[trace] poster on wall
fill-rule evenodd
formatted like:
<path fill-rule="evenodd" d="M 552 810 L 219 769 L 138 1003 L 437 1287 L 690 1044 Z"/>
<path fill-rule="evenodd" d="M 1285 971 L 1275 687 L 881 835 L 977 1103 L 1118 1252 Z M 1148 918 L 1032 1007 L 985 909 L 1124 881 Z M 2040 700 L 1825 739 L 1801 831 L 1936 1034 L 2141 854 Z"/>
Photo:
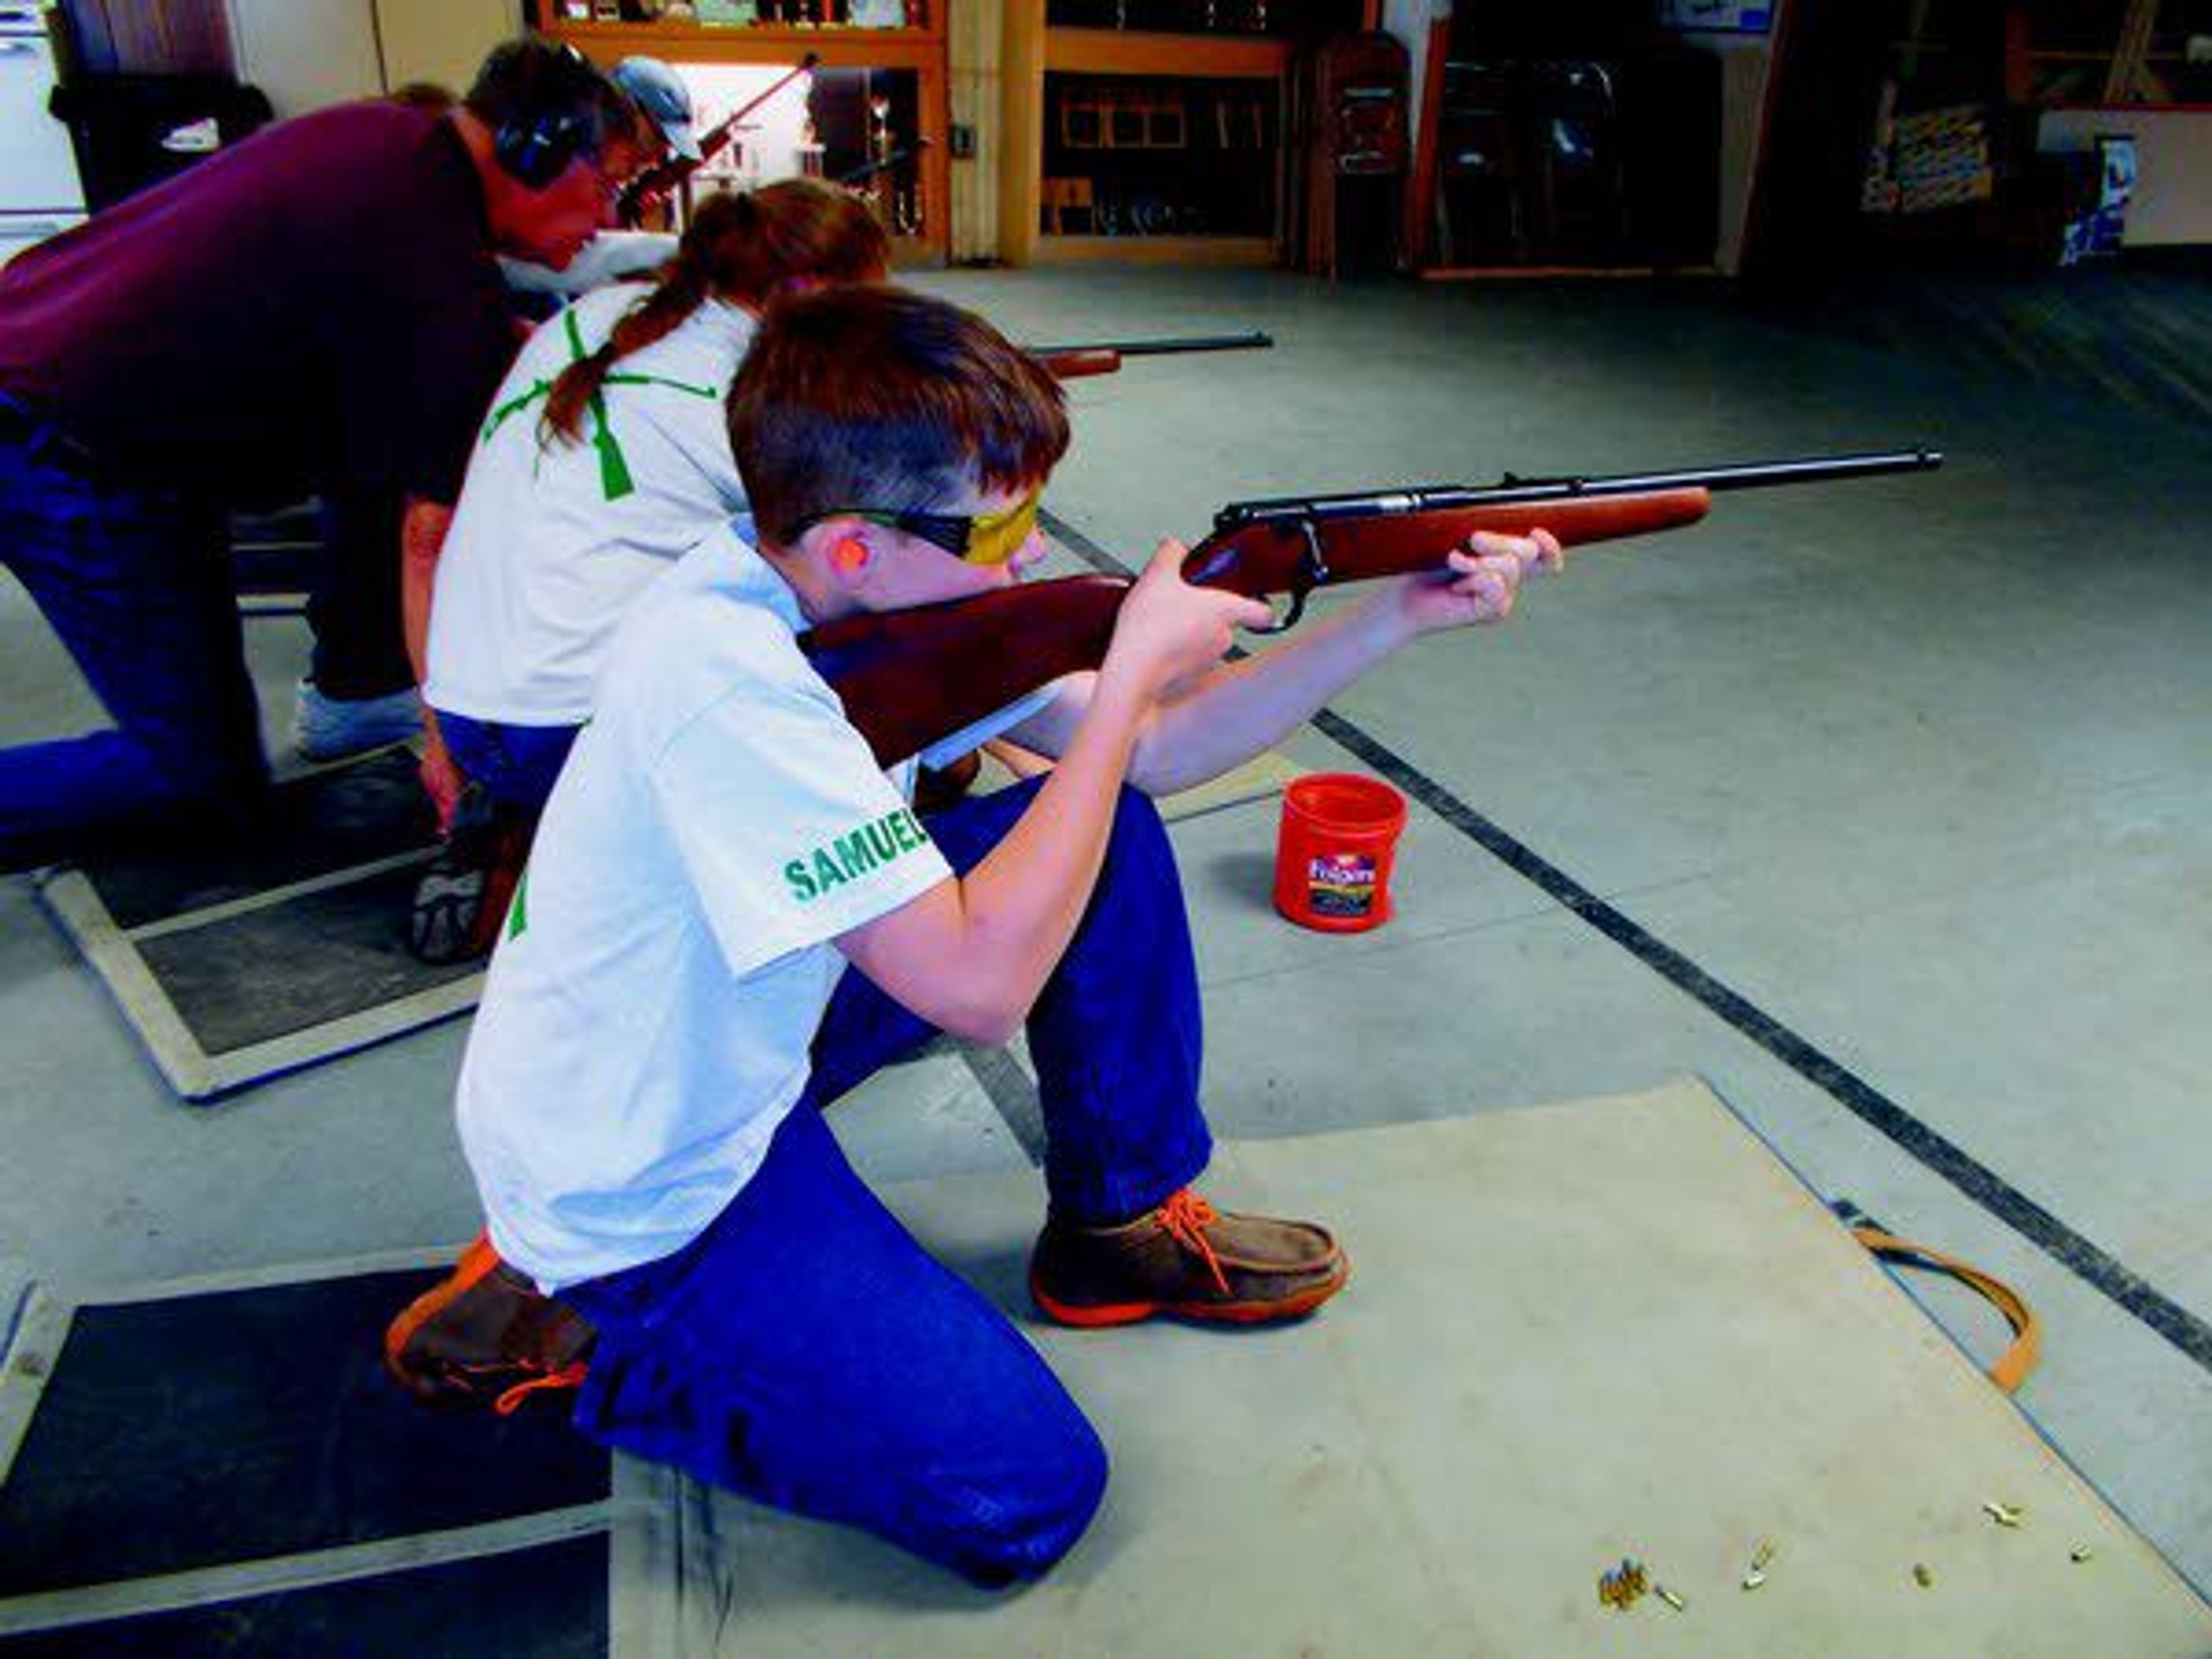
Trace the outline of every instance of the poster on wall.
<path fill-rule="evenodd" d="M 1775 0 L 1656 0 L 1659 26 L 1678 31 L 1702 31 L 1745 33 L 1767 33 L 1771 29 Z"/>

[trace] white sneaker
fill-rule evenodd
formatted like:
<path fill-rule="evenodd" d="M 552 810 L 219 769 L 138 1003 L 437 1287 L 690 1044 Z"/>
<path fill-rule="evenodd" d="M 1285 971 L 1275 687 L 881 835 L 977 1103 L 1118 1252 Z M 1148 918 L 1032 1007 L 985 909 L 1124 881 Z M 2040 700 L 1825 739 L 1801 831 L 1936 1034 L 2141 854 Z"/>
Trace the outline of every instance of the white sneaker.
<path fill-rule="evenodd" d="M 418 692 L 413 688 L 374 698 L 354 700 L 332 698 L 321 692 L 310 680 L 299 682 L 292 725 L 293 741 L 301 758 L 315 763 L 332 762 L 409 740 L 422 731 L 422 712 Z"/>

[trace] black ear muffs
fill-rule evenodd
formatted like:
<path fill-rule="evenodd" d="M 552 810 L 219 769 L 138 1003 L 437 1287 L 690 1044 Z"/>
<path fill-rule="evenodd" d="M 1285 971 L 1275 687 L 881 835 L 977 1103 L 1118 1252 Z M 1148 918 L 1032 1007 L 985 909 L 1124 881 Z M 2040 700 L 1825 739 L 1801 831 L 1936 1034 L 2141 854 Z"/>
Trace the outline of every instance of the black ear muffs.
<path fill-rule="evenodd" d="M 535 88 L 528 103 L 500 125 L 494 134 L 495 155 L 503 170 L 527 190 L 540 191 L 556 182 L 572 162 L 592 148 L 599 134 L 591 109 L 598 72 L 574 46 L 564 45 L 541 86 Z"/>

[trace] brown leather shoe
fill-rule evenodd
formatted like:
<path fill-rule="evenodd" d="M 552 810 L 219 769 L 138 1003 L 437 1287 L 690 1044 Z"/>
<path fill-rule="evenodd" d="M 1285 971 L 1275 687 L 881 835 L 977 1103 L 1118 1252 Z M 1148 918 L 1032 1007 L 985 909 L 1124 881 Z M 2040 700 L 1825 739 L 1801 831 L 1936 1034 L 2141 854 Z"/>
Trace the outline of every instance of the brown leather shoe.
<path fill-rule="evenodd" d="M 575 1388 L 586 1376 L 584 1358 L 597 1334 L 589 1322 L 567 1305 L 542 1294 L 525 1276 L 502 1261 L 485 1234 L 480 1233 L 462 1255 L 453 1274 L 410 1304 L 388 1327 L 384 1343 L 385 1366 L 393 1377 L 426 1404 L 489 1407 L 507 1415 L 533 1392 Z"/>
<path fill-rule="evenodd" d="M 1340 1291 L 1348 1279 L 1348 1261 L 1329 1232 L 1314 1224 L 1219 1211 L 1188 1188 L 1136 1219 L 1111 1226 L 1086 1226 L 1048 1218 L 1032 1256 L 1030 1290 L 1039 1308 L 1059 1322 L 1085 1328 L 1127 1324 L 1162 1314 L 1211 1322 L 1257 1323 L 1302 1317 Z"/>

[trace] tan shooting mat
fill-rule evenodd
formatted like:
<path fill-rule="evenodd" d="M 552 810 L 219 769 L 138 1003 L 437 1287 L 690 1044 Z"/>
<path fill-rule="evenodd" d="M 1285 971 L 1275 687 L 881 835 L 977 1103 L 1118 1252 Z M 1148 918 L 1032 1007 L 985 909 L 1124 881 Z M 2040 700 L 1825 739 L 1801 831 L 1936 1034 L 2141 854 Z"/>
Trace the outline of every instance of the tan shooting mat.
<path fill-rule="evenodd" d="M 1643 1095 L 1222 1149 L 1209 1188 L 1240 1206 L 1315 1215 L 1339 1227 L 1355 1265 L 1347 1292 L 1301 1328 L 1231 1334 L 1163 1324 L 1091 1334 L 1043 1329 L 1026 1310 L 1021 1275 L 1042 1199 L 1033 1176 L 979 1176 L 893 1188 L 893 1206 L 927 1243 L 1019 1317 L 1103 1431 L 1115 1463 L 1106 1507 L 1079 1547 L 1042 1584 L 1011 1595 L 979 1593 L 858 1534 L 778 1515 L 631 1463 L 618 1466 L 614 1613 L 617 1656 L 1060 1659 L 1482 1656 L 1966 1656 L 2202 1655 L 2212 1650 L 2212 1612 L 2054 1451 L 1784 1165 L 1703 1086 L 1685 1081 Z M 1600 1601 L 1600 1576 L 1631 1556 L 1684 1602 L 1679 1612 L 1650 1593 L 1619 1612 Z M 1762 1540 L 1774 1546 L 1759 1588 L 1740 1587 Z M 2021 1525 L 1996 1525 L 1988 1501 L 2017 1506 Z"/>

